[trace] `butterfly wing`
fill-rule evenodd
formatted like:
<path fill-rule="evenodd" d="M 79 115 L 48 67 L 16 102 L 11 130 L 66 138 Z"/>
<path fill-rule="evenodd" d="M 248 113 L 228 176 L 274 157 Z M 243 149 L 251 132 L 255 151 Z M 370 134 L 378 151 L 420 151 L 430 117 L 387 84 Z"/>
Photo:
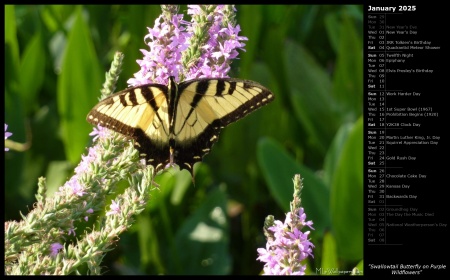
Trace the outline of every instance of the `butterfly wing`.
<path fill-rule="evenodd" d="M 212 146 L 218 139 L 221 129 L 227 125 L 240 119 L 262 106 L 267 104 L 272 101 L 274 97 L 271 91 L 256 82 L 245 80 L 226 78 L 218 78 L 214 79 L 201 79 L 191 80 L 178 85 L 179 98 L 175 112 L 174 121 L 174 127 L 173 131 L 175 140 L 174 155 L 174 162 L 180 166 L 180 169 L 186 169 L 193 173 L 193 167 L 195 163 L 202 160 L 203 156 L 209 153 Z"/>
<path fill-rule="evenodd" d="M 88 122 L 95 125 L 99 125 L 131 137 L 135 139 L 136 147 L 146 159 L 147 163 L 155 167 L 156 170 L 162 169 L 169 161 L 169 126 L 168 105 L 167 101 L 168 97 L 168 89 L 166 86 L 157 84 L 149 84 L 127 89 L 110 96 L 98 103 L 89 113 L 87 117 Z"/>

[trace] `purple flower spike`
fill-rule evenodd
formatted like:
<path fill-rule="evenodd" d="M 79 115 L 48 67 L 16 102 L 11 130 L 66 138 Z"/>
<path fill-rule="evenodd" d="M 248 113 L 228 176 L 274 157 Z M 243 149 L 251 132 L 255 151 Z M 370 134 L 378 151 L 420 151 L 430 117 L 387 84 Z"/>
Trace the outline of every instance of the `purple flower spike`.
<path fill-rule="evenodd" d="M 306 266 L 299 263 L 309 256 L 313 257 L 312 248 L 315 246 L 308 240 L 309 231 L 304 233 L 299 229 L 306 225 L 311 227 L 312 223 L 311 221 L 305 222 L 306 216 L 304 213 L 303 208 L 299 208 L 294 214 L 302 218 L 298 220 L 298 225 L 291 225 L 292 220 L 291 217 L 292 212 L 288 213 L 284 223 L 277 220 L 274 221 L 273 225 L 267 229 L 274 238 L 268 241 L 265 249 L 260 247 L 257 251 L 259 255 L 258 260 L 265 263 L 264 268 L 264 273 L 270 275 L 303 275 L 306 268 Z"/>
<path fill-rule="evenodd" d="M 301 176 L 297 173 L 294 177 L 294 192 L 293 199 L 290 204 L 291 211 L 287 213 L 284 223 L 278 220 L 274 220 L 274 216 L 268 216 L 265 221 L 264 226 L 264 233 L 267 239 L 266 248 L 260 248 L 257 250 L 259 257 L 256 259 L 265 263 L 264 268 L 264 274 L 271 275 L 305 275 L 306 266 L 300 263 L 310 256 L 314 258 L 312 250 L 314 247 L 313 243 L 309 240 L 309 231 L 304 232 L 300 231 L 306 226 L 314 230 L 312 221 L 306 221 L 306 215 L 301 205 L 300 195 L 303 187 Z"/>
<path fill-rule="evenodd" d="M 144 55 L 144 60 L 136 60 L 142 69 L 133 76 L 135 77 L 128 80 L 129 86 L 136 86 L 151 83 L 167 84 L 169 76 L 174 76 L 177 81 L 182 70 L 181 54 L 188 46 L 186 42 L 190 34 L 187 33 L 182 25 L 186 22 L 182 20 L 183 14 L 173 15 L 170 21 L 166 22 L 163 14 L 155 20 L 155 24 L 153 28 L 148 28 L 149 32 L 144 39 L 148 44 L 150 51 L 144 50 L 140 50 Z"/>

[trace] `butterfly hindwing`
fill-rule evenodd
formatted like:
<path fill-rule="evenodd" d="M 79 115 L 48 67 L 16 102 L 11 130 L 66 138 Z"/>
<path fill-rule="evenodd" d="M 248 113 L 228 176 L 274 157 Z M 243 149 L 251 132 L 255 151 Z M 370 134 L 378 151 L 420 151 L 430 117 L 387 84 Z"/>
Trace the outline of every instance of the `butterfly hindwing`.
<path fill-rule="evenodd" d="M 115 94 L 99 102 L 89 113 L 87 118 L 88 122 L 105 127 L 134 138 L 137 147 L 148 163 L 154 167 L 156 171 L 163 169 L 167 164 L 177 163 L 181 169 L 187 169 L 193 176 L 193 168 L 195 163 L 202 160 L 203 156 L 209 153 L 212 146 L 218 139 L 221 129 L 227 125 L 240 119 L 262 106 L 272 101 L 274 97 L 270 90 L 257 83 L 252 81 L 228 78 L 214 78 L 196 79 L 176 84 L 174 77 L 170 77 L 168 86 L 157 84 L 151 84 L 130 88 Z"/>

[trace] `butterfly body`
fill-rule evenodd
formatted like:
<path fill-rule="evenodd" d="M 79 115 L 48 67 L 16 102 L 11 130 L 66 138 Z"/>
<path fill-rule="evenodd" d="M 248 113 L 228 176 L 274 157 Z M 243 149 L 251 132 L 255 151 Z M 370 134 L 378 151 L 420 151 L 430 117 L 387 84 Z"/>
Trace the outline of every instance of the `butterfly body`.
<path fill-rule="evenodd" d="M 167 85 L 151 84 L 128 88 L 108 97 L 98 103 L 88 114 L 87 121 L 95 125 L 100 125 L 135 139 L 135 145 L 148 164 L 152 165 L 157 171 L 175 163 L 179 165 L 181 169 L 187 169 L 192 175 L 195 162 L 201 161 L 204 155 L 210 152 L 212 146 L 218 139 L 221 129 L 227 125 L 243 117 L 260 107 L 272 101 L 274 97 L 270 91 L 256 82 L 229 78 L 210 78 L 190 80 L 177 84 L 172 76 Z"/>

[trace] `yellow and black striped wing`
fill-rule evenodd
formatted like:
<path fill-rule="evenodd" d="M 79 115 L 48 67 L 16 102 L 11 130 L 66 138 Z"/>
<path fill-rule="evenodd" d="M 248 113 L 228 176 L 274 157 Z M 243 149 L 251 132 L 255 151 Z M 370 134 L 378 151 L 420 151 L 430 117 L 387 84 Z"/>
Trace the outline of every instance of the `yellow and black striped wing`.
<path fill-rule="evenodd" d="M 169 161 L 170 156 L 169 151 L 169 136 L 170 132 L 169 125 L 168 100 L 168 94 L 169 90 L 166 86 L 158 84 L 149 84 L 141 86 L 129 88 L 108 97 L 97 104 L 89 113 L 87 117 L 88 122 L 95 125 L 99 125 L 131 137 L 135 139 L 136 145 L 141 154 L 146 158 L 148 164 L 152 165 L 157 169 L 163 168 Z"/>
<path fill-rule="evenodd" d="M 88 114 L 87 121 L 95 125 L 99 125 L 131 137 L 135 139 L 136 146 L 148 164 L 154 166 L 156 171 L 162 169 L 169 164 L 177 163 L 181 169 L 186 169 L 193 174 L 193 167 L 196 162 L 201 161 L 204 155 L 208 154 L 212 146 L 218 139 L 221 129 L 227 125 L 242 118 L 262 106 L 272 101 L 274 97 L 271 91 L 256 82 L 229 78 L 197 79 L 183 82 L 178 85 L 174 82 L 174 77 L 170 77 L 168 86 L 157 84 L 150 84 L 126 89 L 107 98 L 98 103 Z"/>
<path fill-rule="evenodd" d="M 173 132 L 174 142 L 174 162 L 180 166 L 180 169 L 187 169 L 192 173 L 195 162 L 201 161 L 204 155 L 208 154 L 213 144 L 218 140 L 221 129 L 227 125 L 240 119 L 262 106 L 267 104 L 273 100 L 274 96 L 270 90 L 259 84 L 252 81 L 228 78 L 216 78 L 214 79 L 198 79 L 185 82 L 178 84 L 178 96 L 179 96 L 175 111 Z"/>

